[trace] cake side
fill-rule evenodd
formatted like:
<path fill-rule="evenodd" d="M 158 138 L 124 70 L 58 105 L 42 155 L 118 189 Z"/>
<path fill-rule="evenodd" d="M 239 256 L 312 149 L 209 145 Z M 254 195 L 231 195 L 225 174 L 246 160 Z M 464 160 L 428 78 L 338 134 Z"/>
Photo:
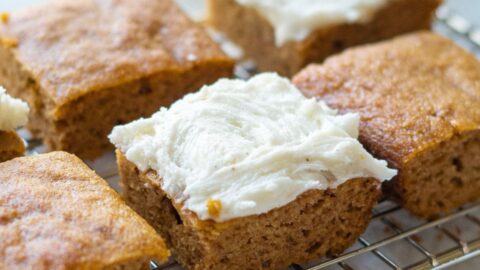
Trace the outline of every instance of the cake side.
<path fill-rule="evenodd" d="M 384 189 L 385 193 L 395 199 L 400 201 L 404 207 L 417 216 L 432 219 L 459 207 L 468 202 L 478 201 L 480 198 L 480 131 L 475 131 L 462 133 L 442 142 L 437 146 L 421 153 L 412 161 L 405 164 L 399 174 L 398 179 L 384 184 Z"/>
<path fill-rule="evenodd" d="M 310 34 L 304 40 L 287 42 L 282 46 L 275 46 L 275 35 L 272 25 L 253 8 L 242 6 L 234 0 L 209 0 L 209 23 L 222 32 L 243 48 L 247 56 L 255 60 L 259 69 L 265 71 L 276 71 L 283 75 L 290 76 L 308 63 L 321 62 L 328 56 L 352 46 L 376 41 L 392 37 L 404 33 L 429 28 L 434 10 L 439 6 L 442 1 L 438 0 L 417 1 L 413 0 L 397 0 L 388 2 L 375 13 L 371 20 L 365 23 L 341 23 L 320 28 Z"/>
<path fill-rule="evenodd" d="M 165 260 L 169 255 L 163 241 L 148 224 L 123 203 L 119 195 L 109 187 L 107 183 L 99 177 L 75 156 L 62 152 L 53 153 L 16 159 L 0 164 L 0 224 L 0 239 L 0 253 L 4 255 L 0 257 L 0 265 L 6 268 L 37 269 L 149 269 L 148 259 Z"/>
<path fill-rule="evenodd" d="M 187 269 L 282 269 L 293 263 L 304 263 L 323 256 L 338 254 L 353 243 L 358 236 L 364 231 L 371 217 L 371 210 L 379 195 L 379 181 L 374 179 L 358 179 L 350 180 L 335 189 L 308 191 L 289 204 L 265 214 L 239 218 L 221 223 L 199 220 L 195 214 L 172 202 L 161 188 L 161 177 L 153 171 L 143 173 L 118 150 L 117 157 L 125 201 L 150 223 L 165 239 L 176 259 Z"/>
<path fill-rule="evenodd" d="M 11 131 L 0 131 L 0 163 L 23 155 L 25 151 L 25 145 L 23 141 L 15 132 Z"/>
<path fill-rule="evenodd" d="M 321 66 L 312 65 L 295 76 L 294 83 L 308 96 L 316 96 L 342 112 L 357 112 L 361 114 L 360 140 L 376 157 L 388 160 L 391 165 L 399 169 L 399 176 L 391 183 L 404 206 L 417 215 L 424 217 L 432 217 L 459 206 L 480 196 L 477 188 L 480 172 L 477 165 L 479 161 L 476 151 L 480 126 L 480 65 L 474 57 L 448 40 L 433 33 L 423 32 L 401 37 L 374 45 L 369 45 L 349 50 L 338 56 L 331 57 Z M 424 163 L 430 164 L 427 169 Z M 445 194 L 457 194 L 450 196 Z"/>
<path fill-rule="evenodd" d="M 350 47 L 379 41 L 387 39 L 410 32 L 430 29 L 435 10 L 440 6 L 443 0 L 425 0 L 421 1 L 411 0 L 395 0 L 387 2 L 384 7 L 380 8 L 375 14 L 369 22 L 362 24 L 342 24 L 335 26 L 319 29 L 300 44 L 300 53 L 302 56 L 302 67 L 312 63 L 321 63 L 329 56 L 340 52 Z M 289 75 L 294 75 L 294 72 Z"/>
<path fill-rule="evenodd" d="M 301 68 L 303 63 L 298 46 L 295 42 L 289 42 L 280 47 L 275 46 L 275 37 L 273 28 L 267 20 L 261 16 L 252 8 L 240 5 L 234 0 L 207 0 L 208 16 L 207 23 L 214 28 L 224 34 L 243 49 L 245 58 L 254 60 L 258 70 L 263 71 L 273 71 L 277 72 L 281 75 L 286 76 L 293 74 Z"/>

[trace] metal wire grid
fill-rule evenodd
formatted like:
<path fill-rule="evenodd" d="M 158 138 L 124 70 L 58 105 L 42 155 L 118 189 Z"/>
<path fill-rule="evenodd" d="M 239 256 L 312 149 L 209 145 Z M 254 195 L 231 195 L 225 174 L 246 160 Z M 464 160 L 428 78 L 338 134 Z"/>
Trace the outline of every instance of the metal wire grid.
<path fill-rule="evenodd" d="M 335 258 L 326 258 L 304 265 L 291 265 L 288 270 L 305 270 L 338 269 L 349 270 L 370 268 L 381 269 L 442 269 L 480 255 L 480 202 L 465 207 L 455 212 L 430 222 L 416 219 L 395 203 L 388 201 L 383 201 L 374 209 L 372 221 L 367 230 L 357 241 L 357 243 L 343 254 Z M 442 6 L 436 13 L 437 21 L 435 27 L 436 31 L 442 32 L 452 38 L 457 39 L 447 32 L 451 31 L 467 41 L 467 47 L 480 55 L 480 31 L 474 27 L 465 19 Z M 114 187 L 118 189 L 118 173 L 116 169 L 114 155 L 111 153 L 101 160 L 88 164 L 93 168 Z M 21 129 L 20 133 L 29 143 L 28 154 L 33 154 L 45 152 L 41 140 L 31 139 L 26 131 Z M 151 261 L 151 268 L 155 270 L 179 270 L 183 269 L 172 259 L 171 261 L 161 266 Z M 252 71 L 247 64 L 246 68 L 240 68 L 236 73 L 241 77 L 247 77 Z M 423 238 L 430 238 L 435 235 L 433 241 L 427 241 Z M 397 254 L 408 253 L 402 258 Z M 399 247 L 392 249 L 388 248 L 395 245 Z"/>

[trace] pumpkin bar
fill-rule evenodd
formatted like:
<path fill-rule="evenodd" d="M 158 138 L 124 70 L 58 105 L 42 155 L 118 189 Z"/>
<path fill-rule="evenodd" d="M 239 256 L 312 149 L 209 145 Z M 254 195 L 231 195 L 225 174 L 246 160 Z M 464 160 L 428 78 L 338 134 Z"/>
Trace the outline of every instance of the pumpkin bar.
<path fill-rule="evenodd" d="M 231 76 L 234 64 L 209 37 L 200 26 L 195 25 L 179 9 L 172 0 L 141 0 L 137 1 L 123 0 L 89 0 L 83 1 L 64 0 L 48 2 L 11 15 L 0 27 L 0 82 L 15 96 L 26 100 L 31 107 L 29 130 L 37 137 L 42 137 L 50 150 L 64 150 L 89 159 L 95 158 L 111 147 L 107 137 L 113 126 L 152 114 L 161 106 L 167 105 L 183 95 L 219 78 Z"/>
<path fill-rule="evenodd" d="M 380 194 L 380 181 L 390 179 L 397 172 L 387 168 L 387 163 L 373 158 L 356 139 L 359 117 L 354 114 L 339 115 L 314 99 L 306 99 L 289 81 L 274 74 L 260 74 L 246 81 L 236 80 L 221 80 L 175 102 L 169 109 L 163 108 L 150 118 L 115 127 L 109 139 L 118 147 L 117 159 L 125 200 L 163 236 L 177 261 L 188 270 L 215 269 L 285 269 L 292 263 L 302 264 L 326 255 L 336 255 L 351 245 L 364 230 L 371 219 L 371 212 Z"/>
<path fill-rule="evenodd" d="M 246 56 L 254 60 L 259 70 L 264 71 L 275 71 L 286 76 L 291 76 L 297 72 L 306 65 L 313 62 L 321 62 L 328 56 L 355 45 L 364 44 L 389 38 L 403 33 L 430 28 L 433 11 L 441 4 L 442 0 L 389 0 L 367 1 L 363 0 L 355 1 L 323 1 L 307 0 L 276 3 L 270 0 L 208 0 L 208 23 L 242 47 Z"/>
<path fill-rule="evenodd" d="M 48 154 L 19 158 L 0 164 L 0 240 L 0 269 L 119 269 L 132 270 L 149 269 L 149 260 L 154 259 L 160 262 L 166 260 L 169 254 L 163 241 L 149 225 L 124 203 L 114 190 L 75 156 L 62 152 L 53 152 Z"/>
<path fill-rule="evenodd" d="M 330 58 L 322 65 L 311 65 L 295 76 L 294 82 L 308 97 L 316 97 L 342 112 L 358 112 L 361 116 L 360 133 L 359 140 L 378 158 L 386 159 L 391 166 L 399 170 L 399 174 L 395 179 L 384 185 L 386 191 L 406 208 L 419 217 L 433 218 L 480 197 L 480 64 L 473 56 L 445 38 L 430 32 L 420 32 L 377 44 L 352 49 Z"/>

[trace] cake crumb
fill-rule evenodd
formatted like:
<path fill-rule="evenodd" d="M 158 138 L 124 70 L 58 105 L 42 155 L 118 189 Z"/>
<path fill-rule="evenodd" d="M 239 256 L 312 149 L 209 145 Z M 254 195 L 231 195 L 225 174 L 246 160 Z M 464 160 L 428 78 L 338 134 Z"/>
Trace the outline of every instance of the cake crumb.
<path fill-rule="evenodd" d="M 1 12 L 0 15 L 0 20 L 3 24 L 7 24 L 8 23 L 10 18 L 10 14 L 7 12 Z"/>
<path fill-rule="evenodd" d="M 18 46 L 18 40 L 16 38 L 8 37 L 0 37 L 0 43 L 7 47 L 8 48 L 14 48 Z"/>
<path fill-rule="evenodd" d="M 222 204 L 220 200 L 209 199 L 207 202 L 207 206 L 209 215 L 213 217 L 218 217 L 222 208 Z"/>

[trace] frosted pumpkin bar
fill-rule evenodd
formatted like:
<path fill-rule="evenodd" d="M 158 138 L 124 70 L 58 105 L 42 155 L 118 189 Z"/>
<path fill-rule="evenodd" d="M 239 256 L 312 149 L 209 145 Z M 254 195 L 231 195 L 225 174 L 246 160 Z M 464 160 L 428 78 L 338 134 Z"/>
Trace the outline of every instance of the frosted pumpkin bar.
<path fill-rule="evenodd" d="M 0 86 L 0 162 L 2 162 L 23 155 L 25 151 L 25 143 L 14 130 L 26 124 L 28 120 L 29 107 L 26 103 L 18 99 L 13 98 L 7 94 L 4 88 Z"/>
<path fill-rule="evenodd" d="M 166 240 L 177 260 L 187 269 L 284 269 L 293 263 L 304 263 L 328 254 L 333 255 L 342 252 L 363 232 L 371 217 L 371 211 L 379 195 L 380 182 L 395 176 L 395 171 L 387 168 L 386 162 L 374 159 L 356 139 L 359 117 L 355 114 L 338 115 L 321 102 L 305 98 L 289 81 L 274 74 L 261 74 L 247 81 L 223 79 L 174 103 L 169 109 L 163 108 L 150 118 L 138 120 L 126 125 L 115 127 L 109 139 L 117 146 L 118 164 L 126 201 L 153 225 Z"/>
<path fill-rule="evenodd" d="M 75 156 L 64 152 L 54 152 L 47 154 L 19 158 L 0 164 L 0 269 L 43 269 L 54 270 L 67 269 L 78 270 L 82 269 L 101 270 L 149 270 L 149 260 L 154 259 L 160 262 L 166 260 L 169 254 L 162 239 L 158 236 L 153 228 L 124 203 L 117 193 L 104 181 Z"/>
<path fill-rule="evenodd" d="M 422 29 L 429 29 L 433 13 L 442 1 L 438 0 L 300 0 L 293 1 L 277 0 L 208 0 L 208 21 L 213 27 L 227 35 L 230 39 L 242 47 L 246 56 L 253 59 L 260 71 L 276 71 L 283 75 L 291 76 L 307 64 L 314 62 L 321 62 L 328 56 L 355 45 L 368 43 L 392 37 L 404 33 Z"/>
<path fill-rule="evenodd" d="M 233 63 L 199 26 L 190 21 L 171 0 L 84 0 L 62 0 L 49 2 L 11 15 L 8 21 L 0 25 L 0 81 L 12 95 L 26 100 L 32 109 L 28 128 L 38 137 L 42 137 L 51 150 L 65 150 L 85 158 L 94 158 L 110 147 L 107 137 L 114 125 L 128 122 L 143 116 L 149 116 L 161 107 L 169 104 L 186 93 L 221 77 L 232 75 Z"/>
<path fill-rule="evenodd" d="M 400 201 L 403 206 L 418 216 L 430 218 L 458 207 L 466 203 L 480 198 L 480 63 L 471 55 L 445 38 L 431 32 L 421 32 L 373 45 L 351 49 L 340 55 L 329 58 L 323 65 L 312 65 L 295 76 L 294 82 L 308 97 L 317 97 L 333 108 L 345 113 L 355 112 L 361 114 L 360 135 L 359 139 L 374 156 L 388 160 L 391 165 L 399 170 L 398 176 L 392 181 L 388 182 L 385 188 Z"/>

